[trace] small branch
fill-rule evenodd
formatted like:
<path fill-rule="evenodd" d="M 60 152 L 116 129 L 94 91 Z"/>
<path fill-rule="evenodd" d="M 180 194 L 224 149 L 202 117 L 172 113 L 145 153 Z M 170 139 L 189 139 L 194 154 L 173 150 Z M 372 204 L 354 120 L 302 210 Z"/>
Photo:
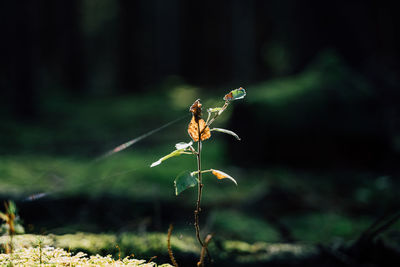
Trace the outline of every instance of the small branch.
<path fill-rule="evenodd" d="M 219 112 L 215 114 L 214 117 L 209 120 L 209 119 L 208 117 L 206 125 L 205 129 L 208 125 L 208 127 L 213 123 L 215 119 L 223 113 L 228 106 L 229 104 L 229 102 L 225 102 L 224 106 L 220 109 L 222 110 L 217 111 Z"/>
<path fill-rule="evenodd" d="M 201 172 L 202 174 L 210 172 L 212 172 L 212 169 L 208 169 L 210 170 L 202 170 Z M 191 172 L 191 174 L 192 176 L 199 173 L 199 171 L 193 171 L 195 172 Z"/>
<path fill-rule="evenodd" d="M 173 226 L 171 223 L 168 230 L 167 243 L 167 244 L 169 256 L 171 260 L 171 261 L 175 267 L 178 267 L 178 265 L 173 255 L 173 254 L 170 241 L 172 233 L 173 227 Z"/>
<path fill-rule="evenodd" d="M 208 116 L 206 121 L 206 125 L 208 125 L 209 119 L 210 121 L 211 114 L 212 113 L 208 111 Z"/>
<path fill-rule="evenodd" d="M 198 155 L 198 152 L 192 147 L 194 146 L 190 146 L 189 148 L 194 155 Z"/>
<path fill-rule="evenodd" d="M 206 252 L 207 250 L 208 252 L 208 245 L 212 238 L 212 235 L 210 234 L 209 233 L 205 239 L 204 244 L 202 247 L 199 263 L 198 261 L 197 266 L 199 267 L 203 267 L 204 265 L 204 260 Z"/>

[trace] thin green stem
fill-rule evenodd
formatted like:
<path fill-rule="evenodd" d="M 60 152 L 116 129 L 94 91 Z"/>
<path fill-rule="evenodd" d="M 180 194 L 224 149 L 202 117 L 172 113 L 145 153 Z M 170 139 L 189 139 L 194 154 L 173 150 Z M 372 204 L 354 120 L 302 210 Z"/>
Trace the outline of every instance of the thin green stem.
<path fill-rule="evenodd" d="M 201 202 L 203 183 L 202 185 L 201 155 L 202 147 L 201 136 L 202 132 L 200 128 L 200 124 L 198 120 L 197 122 L 198 126 L 198 147 L 196 155 L 197 161 L 198 171 L 197 169 L 198 181 L 198 193 L 197 197 L 196 208 L 194 212 L 195 218 L 195 224 L 196 236 L 198 241 L 203 249 L 205 248 L 208 258 L 211 262 L 211 257 L 207 247 L 208 246 L 204 246 L 204 244 L 200 236 L 199 215 L 199 214 L 201 210 Z"/>
<path fill-rule="evenodd" d="M 211 263 L 211 258 L 207 245 L 208 244 L 204 245 L 204 243 L 201 239 L 200 235 L 199 216 L 199 214 L 201 210 L 201 201 L 203 184 L 202 183 L 202 173 L 205 171 L 201 171 L 201 153 L 202 145 L 200 136 L 199 134 L 198 149 L 198 153 L 196 154 L 197 158 L 198 168 L 197 175 L 198 173 L 198 196 L 196 204 L 195 216 L 195 220 L 196 236 L 202 248 L 202 251 L 204 248 L 209 259 Z M 205 265 L 203 261 L 201 266 Z M 212 170 L 206 170 L 208 171 L 206 172 L 210 171 Z"/>
<path fill-rule="evenodd" d="M 195 153 L 191 152 L 187 152 L 183 151 L 185 152 L 181 152 L 181 154 L 186 154 L 191 155 Z"/>
<path fill-rule="evenodd" d="M 220 116 L 225 110 L 228 107 L 229 103 L 230 102 L 225 102 L 224 106 L 218 111 L 219 112 L 215 114 L 213 118 L 209 119 L 208 117 L 207 121 L 206 126 L 210 126 L 218 116 Z"/>
<path fill-rule="evenodd" d="M 214 171 L 211 169 L 207 170 L 202 170 L 201 172 L 202 174 Z M 192 176 L 197 174 L 200 172 L 198 171 L 193 171 L 195 172 L 191 172 L 191 174 Z"/>
<path fill-rule="evenodd" d="M 210 119 L 211 115 L 211 113 L 213 112 L 208 111 L 208 116 L 206 122 L 207 125 Z"/>
<path fill-rule="evenodd" d="M 200 236 L 199 216 L 201 210 L 200 205 L 201 207 L 202 186 L 203 187 L 202 181 L 201 164 L 201 146 L 202 146 L 201 142 L 200 131 L 200 127 L 198 127 L 199 131 L 199 135 L 198 148 L 196 156 L 197 157 L 198 173 L 197 171 L 198 179 L 198 193 L 197 197 L 196 208 L 194 213 L 195 217 L 195 222 L 196 236 L 201 246 L 203 247 L 203 243 Z"/>

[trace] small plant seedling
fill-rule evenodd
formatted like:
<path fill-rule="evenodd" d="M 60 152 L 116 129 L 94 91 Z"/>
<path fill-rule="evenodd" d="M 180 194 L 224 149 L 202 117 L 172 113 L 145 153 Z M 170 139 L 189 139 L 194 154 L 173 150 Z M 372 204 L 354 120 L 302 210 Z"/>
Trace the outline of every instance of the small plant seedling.
<path fill-rule="evenodd" d="M 5 245 L 6 253 L 12 253 L 13 251 L 13 238 L 15 234 L 20 234 L 24 233 L 24 229 L 22 225 L 18 215 L 17 214 L 17 209 L 15 204 L 13 201 L 9 201 L 4 203 L 5 209 L 5 213 L 1 212 L 0 213 L 0 219 L 5 222 L 0 226 L 0 233 L 3 234 L 7 234 L 10 238 L 10 239 L 9 243 Z"/>
<path fill-rule="evenodd" d="M 227 108 L 232 101 L 245 98 L 246 92 L 244 88 L 241 87 L 233 90 L 224 96 L 223 100 L 225 101 L 224 106 L 207 109 L 208 115 L 206 122 L 202 117 L 202 105 L 199 99 L 193 103 L 189 110 L 192 114 L 192 118 L 188 126 L 188 133 L 192 140 L 188 143 L 182 142 L 175 144 L 175 150 L 151 164 L 150 167 L 154 167 L 160 164 L 164 161 L 172 157 L 178 156 L 183 154 L 194 155 L 197 161 L 197 171 L 185 171 L 176 177 L 174 182 L 175 190 L 175 194 L 178 195 L 189 188 L 197 186 L 198 190 L 197 195 L 196 207 L 194 212 L 196 236 L 198 241 L 202 248 L 202 255 L 198 264 L 198 266 L 204 266 L 204 251 L 206 251 L 209 257 L 207 246 L 212 236 L 209 234 L 204 242 L 200 236 L 199 217 L 201 206 L 202 191 L 204 186 L 202 182 L 202 174 L 209 173 L 213 174 L 219 179 L 229 179 L 237 185 L 236 181 L 234 178 L 222 171 L 214 169 L 202 170 L 202 163 L 201 159 L 202 147 L 202 142 L 210 138 L 211 136 L 211 132 L 220 132 L 231 135 L 238 140 L 240 140 L 239 136 L 230 130 L 218 128 L 210 128 L 212 124 Z M 193 142 L 197 142 L 197 151 L 193 146 Z"/>

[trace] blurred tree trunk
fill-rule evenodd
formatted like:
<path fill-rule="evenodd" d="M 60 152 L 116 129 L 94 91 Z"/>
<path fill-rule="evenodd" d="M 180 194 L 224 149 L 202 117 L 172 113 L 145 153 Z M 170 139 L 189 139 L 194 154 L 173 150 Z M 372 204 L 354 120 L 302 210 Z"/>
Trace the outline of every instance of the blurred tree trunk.
<path fill-rule="evenodd" d="M 179 6 L 179 0 L 172 0 L 168 1 L 162 0 L 155 0 L 155 37 L 154 35 L 155 41 L 154 43 L 155 47 L 155 75 L 158 79 L 162 79 L 169 75 L 178 74 L 180 73 L 180 32 L 179 25 L 180 21 L 179 14 L 180 11 Z"/>
<path fill-rule="evenodd" d="M 232 57 L 233 61 L 232 64 L 233 68 L 232 72 L 234 81 L 244 86 L 256 76 L 256 44 L 255 9 L 254 11 L 255 5 L 254 0 L 243 1 L 235 0 L 232 3 L 232 21 L 231 19 L 232 27 Z"/>
<path fill-rule="evenodd" d="M 67 1 L 62 1 L 58 2 L 58 10 L 57 14 L 59 14 L 58 18 L 59 28 L 63 30 L 59 40 L 60 41 L 59 45 L 62 51 L 61 58 L 62 56 L 61 62 L 64 75 L 64 80 L 67 87 L 72 93 L 80 95 L 80 94 L 84 93 L 86 72 L 84 46 L 81 25 L 81 0 L 69 0 Z"/>
<path fill-rule="evenodd" d="M 161 32 L 156 32 L 155 28 L 156 20 L 156 10 L 160 5 L 154 0 L 140 0 L 136 1 L 124 0 L 119 0 L 119 26 L 118 37 L 119 41 L 118 48 L 118 68 L 117 72 L 119 90 L 122 92 L 136 92 L 143 91 L 146 86 L 150 85 L 158 80 L 157 71 L 158 56 L 156 42 L 160 39 L 156 36 Z M 169 29 L 164 29 L 168 35 Z"/>
<path fill-rule="evenodd" d="M 11 75 L 9 67 L 10 66 L 9 47 L 9 41 L 11 41 L 6 38 L 10 36 L 10 29 L 11 28 L 7 27 L 9 23 L 7 14 L 9 14 L 8 6 L 8 2 L 4 1 L 0 3 L 0 30 L 5 38 L 0 42 L 0 53 L 2 60 L 0 60 L 0 111 L 9 109 L 8 103 L 10 98 L 10 92 L 8 89 L 10 85 L 10 79 Z"/>
<path fill-rule="evenodd" d="M 183 76 L 191 83 L 199 83 L 206 74 L 205 72 L 206 66 L 205 59 L 206 55 L 205 46 L 205 31 L 204 22 L 206 14 L 205 1 L 201 2 L 181 1 L 182 27 L 181 31 L 183 36 L 182 41 L 181 57 L 182 71 Z"/>
<path fill-rule="evenodd" d="M 45 83 L 54 80 L 58 84 L 47 84 L 49 90 L 53 90 L 57 86 L 57 90 L 66 89 L 74 94 L 80 95 L 85 92 L 86 78 L 86 74 L 84 46 L 82 31 L 80 0 L 64 1 L 42 0 L 39 5 L 40 9 L 39 23 L 40 25 L 39 39 L 40 53 L 40 67 L 44 74 Z"/>
<path fill-rule="evenodd" d="M 35 62 L 37 30 L 36 18 L 37 12 L 36 6 L 33 1 L 23 0 L 18 2 L 12 1 L 8 1 L 4 3 L 2 12 L 6 23 L 1 26 L 5 28 L 2 43 L 4 49 L 0 50 L 3 54 L 2 59 L 2 65 L 6 74 L 2 83 L 8 92 L 7 94 L 11 101 L 12 105 L 11 109 L 13 114 L 18 118 L 25 120 L 33 119 L 37 114 L 36 91 L 35 68 Z"/>
<path fill-rule="evenodd" d="M 140 44 L 140 40 L 136 40 L 137 29 L 140 18 L 139 7 L 140 9 L 139 1 L 119 0 L 119 9 L 118 17 L 119 21 L 118 32 L 118 39 L 119 39 L 117 55 L 118 59 L 117 80 L 118 87 L 121 92 L 128 92 L 132 90 L 139 90 L 143 87 L 140 79 L 139 70 L 141 63 L 139 59 Z"/>
<path fill-rule="evenodd" d="M 232 78 L 231 63 L 231 52 L 232 44 L 230 36 L 232 31 L 231 24 L 231 9 L 228 1 L 212 1 L 209 0 L 200 2 L 182 1 L 182 16 L 182 45 L 182 73 L 190 82 L 211 85 L 217 85 L 228 81 Z"/>

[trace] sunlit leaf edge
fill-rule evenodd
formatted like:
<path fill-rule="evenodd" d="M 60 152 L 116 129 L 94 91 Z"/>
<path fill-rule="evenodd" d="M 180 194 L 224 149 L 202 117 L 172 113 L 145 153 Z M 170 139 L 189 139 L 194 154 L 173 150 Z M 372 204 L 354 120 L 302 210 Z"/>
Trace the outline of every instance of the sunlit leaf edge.
<path fill-rule="evenodd" d="M 154 167 L 160 164 L 167 159 L 173 157 L 181 155 L 184 151 L 184 149 L 178 149 L 180 150 L 176 150 L 165 156 L 154 162 L 150 165 L 150 167 Z"/>
<path fill-rule="evenodd" d="M 213 128 L 209 131 L 214 131 L 221 132 L 227 134 L 228 134 L 234 137 L 238 140 L 241 140 L 239 136 L 237 134 L 230 130 L 219 128 Z"/>

